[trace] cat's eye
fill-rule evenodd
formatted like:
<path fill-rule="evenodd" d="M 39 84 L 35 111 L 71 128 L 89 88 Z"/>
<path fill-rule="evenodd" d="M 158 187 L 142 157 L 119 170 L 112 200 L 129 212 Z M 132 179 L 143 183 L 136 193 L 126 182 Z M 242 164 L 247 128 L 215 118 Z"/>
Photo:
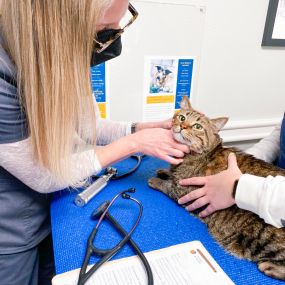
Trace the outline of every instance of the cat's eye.
<path fill-rule="evenodd" d="M 203 129 L 202 125 L 197 123 L 196 122 L 193 126 L 193 128 L 199 130 Z"/>
<path fill-rule="evenodd" d="M 186 118 L 184 117 L 186 116 L 180 115 L 179 116 L 180 121 L 183 121 L 181 122 L 185 121 Z"/>

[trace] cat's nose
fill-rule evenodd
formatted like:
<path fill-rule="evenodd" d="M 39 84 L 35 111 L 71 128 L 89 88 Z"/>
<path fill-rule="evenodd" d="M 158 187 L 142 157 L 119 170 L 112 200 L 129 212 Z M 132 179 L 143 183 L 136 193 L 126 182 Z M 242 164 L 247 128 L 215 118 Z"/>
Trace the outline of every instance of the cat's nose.
<path fill-rule="evenodd" d="M 187 129 L 187 126 L 185 124 L 181 124 L 181 129 Z"/>

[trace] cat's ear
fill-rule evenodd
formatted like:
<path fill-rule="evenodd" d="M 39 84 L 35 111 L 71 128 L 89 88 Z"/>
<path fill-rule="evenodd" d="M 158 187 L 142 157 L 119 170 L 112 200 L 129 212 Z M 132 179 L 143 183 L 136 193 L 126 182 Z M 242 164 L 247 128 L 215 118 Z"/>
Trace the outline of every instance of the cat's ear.
<path fill-rule="evenodd" d="M 224 126 L 227 122 L 229 118 L 227 117 L 221 117 L 219 118 L 211 119 L 211 122 L 214 129 L 214 133 L 216 133 L 217 134 Z"/>
<path fill-rule="evenodd" d="M 183 96 L 182 101 L 180 103 L 180 108 L 183 110 L 187 110 L 191 109 L 191 106 L 189 98 L 187 96 Z"/>

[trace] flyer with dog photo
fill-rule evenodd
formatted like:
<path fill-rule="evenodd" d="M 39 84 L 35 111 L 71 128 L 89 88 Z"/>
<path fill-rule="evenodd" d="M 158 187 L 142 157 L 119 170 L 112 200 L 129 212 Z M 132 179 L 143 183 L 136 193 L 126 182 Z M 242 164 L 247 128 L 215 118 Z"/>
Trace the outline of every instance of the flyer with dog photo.
<path fill-rule="evenodd" d="M 143 121 L 154 121 L 168 119 L 173 115 L 175 109 L 179 109 L 179 103 L 184 95 L 191 97 L 193 72 L 194 72 L 194 64 L 195 60 L 194 57 L 170 57 L 145 57 L 145 78 L 143 102 Z"/>

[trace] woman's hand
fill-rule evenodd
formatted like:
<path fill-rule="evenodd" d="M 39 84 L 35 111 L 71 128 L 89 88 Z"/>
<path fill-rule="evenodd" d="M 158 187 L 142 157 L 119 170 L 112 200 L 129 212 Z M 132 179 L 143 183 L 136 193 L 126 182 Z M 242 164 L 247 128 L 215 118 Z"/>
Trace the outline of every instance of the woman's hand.
<path fill-rule="evenodd" d="M 137 131 L 138 131 L 149 128 L 156 128 L 171 129 L 172 125 L 172 118 L 170 118 L 170 119 L 162 121 L 154 122 L 145 122 L 137 123 L 136 130 Z"/>
<path fill-rule="evenodd" d="M 161 128 L 147 128 L 133 134 L 130 136 L 135 143 L 137 152 L 142 152 L 149 155 L 162 159 L 172 164 L 178 164 L 182 162 L 185 153 L 189 153 L 189 149 L 186 145 L 176 142 L 173 137 L 172 131 L 167 129 Z"/>
<path fill-rule="evenodd" d="M 202 187 L 189 193 L 178 200 L 178 204 L 184 204 L 189 202 L 195 200 L 193 203 L 186 207 L 187 210 L 192 211 L 196 209 L 200 208 L 208 204 L 208 206 L 198 215 L 201 217 L 205 217 L 211 214 L 217 210 L 227 208 L 235 204 L 235 201 L 232 194 L 233 187 L 235 180 L 239 179 L 242 174 L 238 167 L 235 154 L 230 153 L 228 157 L 228 166 L 227 170 L 226 170 L 214 175 L 202 177 L 195 177 L 181 180 L 180 185 L 186 186 L 193 185 Z"/>

